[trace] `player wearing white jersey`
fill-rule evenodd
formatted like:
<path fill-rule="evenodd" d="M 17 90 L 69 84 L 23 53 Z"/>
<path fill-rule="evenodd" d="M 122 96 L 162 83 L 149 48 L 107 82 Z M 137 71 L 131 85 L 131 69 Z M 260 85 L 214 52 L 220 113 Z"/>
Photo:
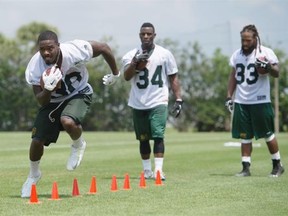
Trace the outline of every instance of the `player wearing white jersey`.
<path fill-rule="evenodd" d="M 66 166 L 68 170 L 73 170 L 80 165 L 86 146 L 86 142 L 82 136 L 82 128 L 81 124 L 91 104 L 93 90 L 88 81 L 89 76 L 85 64 L 93 58 L 102 55 L 112 71 L 113 72 L 104 76 L 103 82 L 106 86 L 114 83 L 120 74 L 117 68 L 115 58 L 107 44 L 93 41 L 76 40 L 59 44 L 58 37 L 54 32 L 48 30 L 41 33 L 38 38 L 39 51 L 33 56 L 27 66 L 25 74 L 27 83 L 32 85 L 35 96 L 41 106 L 35 120 L 32 132 L 32 138 L 29 155 L 30 163 L 30 171 L 27 179 L 22 187 L 21 197 L 30 197 L 32 184 L 37 183 L 41 177 L 39 164 L 44 152 L 44 147 L 56 142 L 60 131 L 64 130 L 68 133 L 72 140 L 71 153 Z"/>
<path fill-rule="evenodd" d="M 141 42 L 141 47 L 132 50 L 125 54 L 122 59 L 124 71 L 124 79 L 131 82 L 131 87 L 128 105 L 133 109 L 133 120 L 136 137 L 140 143 L 140 152 L 145 178 L 155 177 L 159 170 L 162 180 L 166 180 L 163 171 L 164 147 L 164 135 L 168 113 L 167 109 L 168 105 L 169 87 L 171 87 L 176 99 L 172 112 L 178 117 L 181 111 L 183 102 L 181 96 L 180 87 L 177 75 L 178 71 L 177 65 L 173 55 L 170 51 L 158 45 L 154 44 L 154 39 L 156 35 L 154 27 L 151 23 L 145 23 L 141 26 L 139 35 Z M 154 148 L 153 148 L 155 168 L 153 173 L 150 157 L 151 151 L 149 140 L 154 140 Z"/>
<path fill-rule="evenodd" d="M 86 68 L 85 63 L 91 60 L 93 56 L 93 52 L 91 44 L 87 41 L 81 40 L 75 40 L 60 44 L 59 60 L 62 59 L 60 68 L 62 75 L 61 83 L 61 88 L 51 92 L 51 98 L 50 102 L 53 103 L 64 101 L 77 94 L 85 88 L 85 94 L 92 94 L 93 92 L 92 88 L 88 83 L 89 74 Z M 40 79 L 42 76 L 43 71 L 44 71 L 51 67 L 51 64 L 46 64 L 39 51 L 32 58 L 28 64 L 26 71 L 26 79 L 29 84 L 33 85 L 40 86 Z"/>
<path fill-rule="evenodd" d="M 139 72 L 138 76 L 132 77 L 131 82 L 132 87 L 130 93 L 129 101 L 128 104 L 129 106 L 140 110 L 153 108 L 161 104 L 168 105 L 169 89 L 169 81 L 168 77 L 178 72 L 178 69 L 174 58 L 170 51 L 156 44 L 150 56 L 145 70 Z M 141 47 L 128 52 L 123 58 L 123 64 L 126 65 L 130 64 L 131 61 L 137 52 L 143 52 Z"/>
<path fill-rule="evenodd" d="M 230 59 L 230 66 L 236 69 L 235 78 L 237 82 L 237 87 L 235 93 L 234 102 L 244 104 L 253 104 L 266 103 L 271 102 L 270 97 L 270 85 L 269 78 L 268 74 L 259 74 L 256 69 L 254 65 L 257 58 L 260 59 L 266 57 L 269 61 L 270 64 L 274 65 L 278 64 L 278 59 L 272 50 L 261 45 L 253 50 L 249 55 L 245 56 L 240 48 L 236 51 L 235 51 Z"/>
<path fill-rule="evenodd" d="M 235 174 L 241 177 L 251 175 L 250 171 L 252 147 L 252 139 L 264 138 L 267 144 L 272 160 L 273 167 L 270 176 L 273 177 L 278 177 L 285 171 L 280 160 L 280 154 L 278 144 L 274 132 L 274 112 L 271 104 L 270 93 L 270 86 L 269 77 L 279 77 L 279 70 L 278 59 L 274 52 L 269 48 L 262 46 L 258 32 L 254 25 L 246 25 L 241 32 L 241 38 L 242 48 L 235 51 L 231 57 L 229 63 L 232 68 L 229 79 L 227 93 L 226 106 L 230 112 L 233 112 L 232 127 L 232 138 L 241 139 L 242 172 Z"/>

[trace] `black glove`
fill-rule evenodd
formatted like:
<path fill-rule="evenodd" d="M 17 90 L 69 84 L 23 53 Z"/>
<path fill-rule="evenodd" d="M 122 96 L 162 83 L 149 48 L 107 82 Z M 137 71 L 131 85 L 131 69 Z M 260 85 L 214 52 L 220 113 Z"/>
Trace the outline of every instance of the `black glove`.
<path fill-rule="evenodd" d="M 228 97 L 230 98 L 227 98 L 225 102 L 225 106 L 230 113 L 234 112 L 233 111 L 233 103 L 232 98 Z"/>
<path fill-rule="evenodd" d="M 264 70 L 269 70 L 271 67 L 271 65 L 268 60 L 264 57 L 265 58 L 256 58 L 255 65 L 256 67 L 266 69 Z"/>
<path fill-rule="evenodd" d="M 135 59 L 137 63 L 143 61 L 147 61 L 149 57 L 149 54 L 147 53 L 140 53 L 142 54 L 135 55 Z"/>
<path fill-rule="evenodd" d="M 177 99 L 174 104 L 172 109 L 172 113 L 176 119 L 180 114 L 182 109 L 182 105 L 184 101 L 180 100 L 182 99 Z"/>
<path fill-rule="evenodd" d="M 141 63 L 142 62 L 147 62 L 149 57 L 149 54 L 148 53 L 144 51 L 143 53 L 139 53 L 141 52 L 138 50 L 132 60 L 132 63 L 137 66 L 137 64 Z"/>
<path fill-rule="evenodd" d="M 132 60 L 131 63 L 135 68 L 136 72 L 138 73 L 142 70 L 144 70 L 148 62 L 149 54 L 146 52 L 140 53 L 140 51 L 138 50 Z"/>

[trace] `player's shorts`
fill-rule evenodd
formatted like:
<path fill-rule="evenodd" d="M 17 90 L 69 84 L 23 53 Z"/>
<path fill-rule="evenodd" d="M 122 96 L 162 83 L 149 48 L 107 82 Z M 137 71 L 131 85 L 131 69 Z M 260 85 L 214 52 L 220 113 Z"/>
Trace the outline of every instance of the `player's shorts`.
<path fill-rule="evenodd" d="M 168 114 L 168 110 L 167 105 L 159 105 L 154 108 L 146 110 L 141 110 L 133 109 L 133 118 L 134 128 L 137 140 L 144 141 L 153 139 L 158 138 L 164 138 L 164 136 L 166 125 L 167 118 Z"/>
<path fill-rule="evenodd" d="M 255 136 L 255 139 L 264 138 L 271 136 L 274 132 L 274 112 L 271 103 L 256 104 L 250 105 L 246 105 L 235 103 L 232 124 L 232 137 L 235 138 L 247 139 L 251 139 Z"/>
<path fill-rule="evenodd" d="M 50 143 L 54 143 L 57 141 L 60 131 L 64 130 L 62 125 L 60 121 L 60 116 L 67 116 L 73 119 L 77 124 L 81 124 L 86 114 L 87 113 L 92 102 L 92 95 L 78 94 L 67 100 L 61 103 L 50 103 L 40 108 L 36 117 L 32 131 L 32 139 L 37 139 L 45 142 L 44 145 L 49 146 Z"/>

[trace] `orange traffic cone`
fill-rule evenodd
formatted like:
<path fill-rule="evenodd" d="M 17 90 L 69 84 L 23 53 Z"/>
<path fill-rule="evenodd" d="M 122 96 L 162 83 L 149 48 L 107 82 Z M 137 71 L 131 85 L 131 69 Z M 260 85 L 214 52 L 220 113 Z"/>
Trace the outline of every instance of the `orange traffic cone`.
<path fill-rule="evenodd" d="M 97 191 L 96 182 L 96 178 L 94 175 L 91 180 L 90 189 L 88 193 L 89 194 L 95 194 Z"/>
<path fill-rule="evenodd" d="M 31 190 L 30 201 L 29 203 L 32 204 L 39 204 L 40 203 L 38 199 L 36 187 L 36 184 L 32 184 Z"/>
<path fill-rule="evenodd" d="M 162 181 L 161 177 L 160 172 L 161 171 L 157 170 L 155 182 L 156 185 L 162 185 Z"/>
<path fill-rule="evenodd" d="M 117 180 L 115 175 L 113 175 L 112 178 L 111 187 L 111 191 L 116 192 L 118 190 L 117 185 Z"/>
<path fill-rule="evenodd" d="M 57 183 L 58 182 L 54 182 L 52 188 L 51 196 L 51 200 L 59 200 L 58 188 Z"/>
<path fill-rule="evenodd" d="M 144 172 L 142 171 L 141 173 L 139 187 L 144 188 L 146 188 L 146 181 L 144 176 Z"/>
<path fill-rule="evenodd" d="M 72 196 L 79 196 L 80 195 L 78 186 L 78 182 L 76 178 L 75 178 L 73 182 L 73 187 Z"/>
<path fill-rule="evenodd" d="M 130 181 L 128 173 L 127 175 L 126 173 L 125 177 L 123 189 L 126 190 L 130 190 Z"/>

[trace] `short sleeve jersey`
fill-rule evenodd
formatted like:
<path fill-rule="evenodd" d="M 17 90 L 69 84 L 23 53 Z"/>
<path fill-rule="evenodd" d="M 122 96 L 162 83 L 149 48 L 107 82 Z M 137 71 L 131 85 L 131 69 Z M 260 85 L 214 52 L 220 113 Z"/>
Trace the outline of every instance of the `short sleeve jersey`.
<path fill-rule="evenodd" d="M 87 41 L 79 40 L 75 40 L 64 43 L 60 43 L 60 48 L 63 56 L 61 67 L 60 69 L 63 75 L 61 83 L 61 88 L 51 93 L 51 103 L 60 102 L 65 100 L 79 93 L 88 94 L 94 93 L 92 87 L 88 84 L 88 80 L 89 76 L 85 63 L 89 61 L 93 57 L 93 52 L 91 44 Z M 33 85 L 40 85 L 40 79 L 44 71 L 48 68 L 52 67 L 52 65 L 47 65 L 41 56 L 39 51 L 31 59 L 26 69 L 25 74 L 26 80 L 28 84 Z"/>
<path fill-rule="evenodd" d="M 128 104 L 130 107 L 141 110 L 150 109 L 162 104 L 168 104 L 169 88 L 169 76 L 178 72 L 178 70 L 175 59 L 170 51 L 156 44 L 154 49 L 148 60 L 148 62 L 145 69 L 136 74 L 131 80 L 131 87 Z M 142 52 L 141 48 L 137 48 L 130 51 L 122 57 L 123 68 L 124 67 L 131 63 L 132 58 L 133 58 L 138 50 Z"/>
<path fill-rule="evenodd" d="M 255 68 L 255 64 L 256 58 L 262 57 L 266 57 L 271 64 L 278 64 L 278 59 L 274 52 L 269 48 L 261 46 L 261 53 L 259 47 L 253 51 L 250 55 L 246 56 L 242 53 L 241 49 L 236 50 L 233 54 L 230 59 L 229 65 L 233 67 L 236 71 L 235 76 L 237 82 L 234 101 L 241 104 L 257 104 L 271 102 L 270 95 L 270 89 L 269 74 L 265 74 L 263 75 L 258 73 Z"/>

